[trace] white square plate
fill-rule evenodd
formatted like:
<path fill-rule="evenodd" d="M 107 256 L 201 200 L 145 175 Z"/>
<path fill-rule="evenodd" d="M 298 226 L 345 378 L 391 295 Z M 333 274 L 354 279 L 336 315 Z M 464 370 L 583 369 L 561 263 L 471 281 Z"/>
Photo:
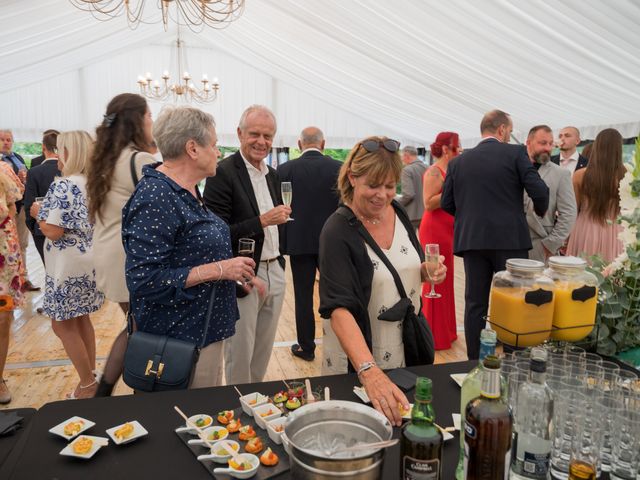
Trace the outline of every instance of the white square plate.
<path fill-rule="evenodd" d="M 460 373 L 458 374 L 451 374 L 450 377 L 461 387 L 463 382 L 467 375 L 466 373 Z"/>
<path fill-rule="evenodd" d="M 68 444 L 61 452 L 60 450 L 60 455 L 67 456 L 75 457 L 85 459 L 89 459 L 102 447 L 104 442 L 108 443 L 108 439 L 104 437 L 91 436 L 87 435 L 81 435 L 76 439 Z M 73 451 L 73 446 L 79 439 L 85 437 L 92 439 L 94 443 L 90 451 L 85 454 L 78 454 Z"/>
<path fill-rule="evenodd" d="M 115 432 L 120 428 L 126 424 L 122 424 L 111 428 L 105 431 L 112 440 L 114 444 L 119 445 L 128 443 L 136 439 L 144 436 L 148 434 L 148 432 L 138 421 L 135 420 L 128 422 L 125 422 L 133 425 L 133 431 L 131 435 L 123 439 L 119 439 L 119 438 L 115 436 Z"/>
<path fill-rule="evenodd" d="M 78 416 L 75 416 L 70 418 L 51 428 L 48 432 L 61 436 L 67 440 L 71 440 L 83 432 L 94 426 L 96 423 Z M 64 432 L 64 428 L 68 423 L 80 421 L 84 422 L 83 426 L 79 432 L 71 435 L 66 435 Z"/>

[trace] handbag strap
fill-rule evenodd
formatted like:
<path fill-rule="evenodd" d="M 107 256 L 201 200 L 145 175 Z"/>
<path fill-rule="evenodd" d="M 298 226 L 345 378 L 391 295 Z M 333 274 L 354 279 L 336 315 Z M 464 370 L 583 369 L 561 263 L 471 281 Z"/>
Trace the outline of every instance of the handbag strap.
<path fill-rule="evenodd" d="M 203 337 L 198 349 L 201 350 L 204 346 L 206 339 L 212 311 L 216 293 L 217 289 L 217 285 L 214 283 L 211 294 L 208 304 L 206 315 L 206 321 L 205 326 L 203 332 Z M 127 317 L 127 330 L 130 336 L 133 332 L 133 325 L 134 317 L 131 311 L 131 301 L 130 299 L 129 310 Z"/>
<path fill-rule="evenodd" d="M 134 187 L 134 189 L 137 185 L 139 181 L 139 179 L 136 171 L 135 158 L 139 152 L 135 151 L 130 158 L 130 172 Z"/>

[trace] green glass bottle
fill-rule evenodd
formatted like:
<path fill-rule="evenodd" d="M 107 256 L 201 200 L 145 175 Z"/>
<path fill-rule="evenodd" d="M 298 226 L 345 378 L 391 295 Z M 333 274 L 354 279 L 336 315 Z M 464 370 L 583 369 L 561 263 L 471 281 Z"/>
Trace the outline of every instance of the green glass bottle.
<path fill-rule="evenodd" d="M 419 377 L 416 381 L 415 401 L 411 414 L 411 421 L 403 426 L 401 434 L 401 460 L 400 464 L 402 480 L 440 480 L 442 476 L 442 458 L 443 436 L 441 432 L 434 424 L 435 416 L 431 403 L 432 397 L 432 380 L 425 377 Z"/>

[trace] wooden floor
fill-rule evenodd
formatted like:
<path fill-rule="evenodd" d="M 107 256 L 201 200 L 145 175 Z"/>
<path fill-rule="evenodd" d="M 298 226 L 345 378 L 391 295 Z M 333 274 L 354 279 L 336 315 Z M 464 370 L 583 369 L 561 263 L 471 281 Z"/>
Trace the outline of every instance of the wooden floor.
<path fill-rule="evenodd" d="M 76 386 L 78 378 L 60 342 L 51 329 L 51 319 L 37 313 L 36 308 L 42 304 L 43 291 L 29 294 L 24 310 L 15 311 L 8 357 L 4 375 L 14 400 L 3 408 L 32 407 L 38 408 L 48 402 L 64 399 Z M 290 352 L 290 345 L 296 342 L 293 291 L 290 269 L 287 269 L 287 288 L 283 308 L 266 378 L 268 380 L 319 376 L 321 368 L 322 346 L 320 338 L 314 362 L 307 362 L 292 356 Z M 104 362 L 109 352 L 113 339 L 125 327 L 124 315 L 116 304 L 107 302 L 102 309 L 91 316 L 96 334 L 98 369 Z M 464 273 L 460 259 L 456 258 L 455 273 L 456 308 L 459 338 L 448 351 L 436 352 L 436 363 L 442 363 L 466 360 L 462 315 L 464 307 Z M 44 268 L 34 247 L 31 243 L 27 255 L 29 276 L 33 283 L 40 286 L 44 285 Z M 120 381 L 114 392 L 118 395 L 132 393 L 127 386 Z M 321 319 L 316 317 L 316 337 L 321 336 Z M 316 288 L 315 309 L 317 311 L 318 300 Z"/>

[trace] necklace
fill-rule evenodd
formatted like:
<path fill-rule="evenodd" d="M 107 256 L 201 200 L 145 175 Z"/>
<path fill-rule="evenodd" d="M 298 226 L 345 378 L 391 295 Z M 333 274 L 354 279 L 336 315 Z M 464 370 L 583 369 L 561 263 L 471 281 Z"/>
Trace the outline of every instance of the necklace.
<path fill-rule="evenodd" d="M 356 209 L 352 207 L 352 209 L 356 215 L 360 220 L 370 224 L 373 225 L 378 225 L 382 222 L 383 218 L 382 219 L 383 215 L 382 216 L 378 217 L 369 218 L 364 215 L 363 215 L 356 211 Z"/>

